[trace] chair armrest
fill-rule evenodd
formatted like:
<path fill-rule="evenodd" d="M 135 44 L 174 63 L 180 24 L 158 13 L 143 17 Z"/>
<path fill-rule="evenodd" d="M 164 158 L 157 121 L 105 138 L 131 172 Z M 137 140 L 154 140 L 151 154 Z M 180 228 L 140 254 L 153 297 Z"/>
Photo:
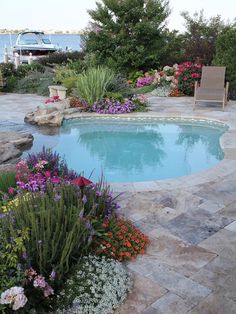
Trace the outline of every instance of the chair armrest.
<path fill-rule="evenodd" d="M 198 81 L 195 81 L 194 88 L 194 95 L 196 95 L 196 93 L 198 86 Z"/>
<path fill-rule="evenodd" d="M 226 101 L 228 98 L 228 94 L 229 86 L 229 82 L 226 82 L 225 93 Z"/>

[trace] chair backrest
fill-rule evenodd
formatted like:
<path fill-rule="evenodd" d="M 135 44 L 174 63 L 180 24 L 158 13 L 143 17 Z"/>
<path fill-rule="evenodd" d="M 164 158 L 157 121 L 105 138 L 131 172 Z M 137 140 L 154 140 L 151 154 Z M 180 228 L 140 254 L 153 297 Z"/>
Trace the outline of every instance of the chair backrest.
<path fill-rule="evenodd" d="M 225 73 L 226 69 L 225 67 L 211 66 L 203 66 L 202 69 L 201 83 L 201 87 L 206 88 L 220 89 L 224 88 L 225 82 Z"/>

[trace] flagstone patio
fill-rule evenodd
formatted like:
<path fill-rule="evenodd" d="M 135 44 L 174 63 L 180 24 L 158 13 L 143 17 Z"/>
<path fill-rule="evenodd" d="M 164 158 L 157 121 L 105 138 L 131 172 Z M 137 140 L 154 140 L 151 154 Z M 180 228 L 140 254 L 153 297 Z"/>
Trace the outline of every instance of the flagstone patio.
<path fill-rule="evenodd" d="M 134 221 L 137 226 L 149 235 L 151 241 L 146 254 L 140 257 L 134 262 L 130 262 L 127 266 L 134 275 L 134 288 L 123 305 L 114 312 L 118 314 L 183 314 L 187 313 L 198 314 L 236 314 L 236 308 L 236 143 L 236 102 L 230 102 L 223 113 L 219 105 L 198 105 L 194 112 L 192 97 L 169 98 L 150 97 L 151 111 L 147 113 L 133 114 L 133 116 L 183 117 L 210 119 L 217 120 L 227 124 L 231 128 L 221 137 L 221 145 L 225 152 L 225 158 L 216 166 L 206 171 L 193 175 L 175 179 L 147 182 L 116 184 L 112 185 L 116 192 L 126 192 L 120 196 L 121 208 L 119 212 Z M 36 96 L 20 95 L 0 95 L 0 121 L 16 121 L 23 123 L 22 117 L 28 110 L 33 110 L 41 99 Z"/>

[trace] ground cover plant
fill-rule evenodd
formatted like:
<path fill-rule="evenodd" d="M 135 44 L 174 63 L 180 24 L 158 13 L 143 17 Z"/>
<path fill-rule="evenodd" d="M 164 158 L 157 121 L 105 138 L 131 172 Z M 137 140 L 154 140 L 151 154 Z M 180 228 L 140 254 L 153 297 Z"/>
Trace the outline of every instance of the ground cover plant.
<path fill-rule="evenodd" d="M 19 162 L 16 167 L 16 172 L 0 174 L 0 187 L 2 198 L 0 205 L 0 309 L 5 313 L 10 313 L 16 311 L 20 313 L 81 313 L 108 313 L 122 302 L 131 286 L 131 278 L 120 262 L 109 259 L 110 255 L 105 256 L 91 255 L 98 252 L 101 245 L 100 241 L 105 241 L 110 230 L 118 236 L 119 230 L 115 225 L 119 226 L 120 222 L 116 215 L 117 204 L 116 199 L 109 187 L 103 180 L 93 183 L 67 167 L 66 163 L 57 153 L 44 149 L 41 152 L 29 155 L 26 159 Z M 148 241 L 146 237 L 128 222 L 122 220 L 121 230 L 124 225 L 129 228 L 126 241 L 141 241 L 135 245 L 141 248 L 131 255 L 133 258 L 142 253 Z M 120 256 L 117 260 L 126 260 Z M 108 224 L 109 228 L 104 227 L 104 223 Z M 122 241 L 120 247 L 126 246 Z"/>

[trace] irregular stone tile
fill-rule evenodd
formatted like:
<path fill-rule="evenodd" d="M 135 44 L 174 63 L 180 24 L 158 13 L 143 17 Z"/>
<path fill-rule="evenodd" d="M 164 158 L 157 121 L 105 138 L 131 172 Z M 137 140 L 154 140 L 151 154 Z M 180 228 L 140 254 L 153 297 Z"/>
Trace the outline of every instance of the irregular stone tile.
<path fill-rule="evenodd" d="M 229 217 L 235 219 L 236 219 L 236 202 L 233 202 L 231 203 L 226 206 L 224 206 L 226 207 L 219 212 L 224 216 Z"/>
<path fill-rule="evenodd" d="M 203 269 L 191 277 L 195 280 L 200 283 L 209 288 L 216 293 L 223 295 L 228 298 L 236 302 L 236 296 L 235 292 L 236 284 L 235 270 L 229 275 L 221 274 L 223 273 L 212 272 L 208 270 L 204 269 Z"/>
<path fill-rule="evenodd" d="M 233 221 L 233 222 L 226 226 L 224 229 L 234 232 L 236 232 L 236 221 Z"/>
<path fill-rule="evenodd" d="M 225 206 L 223 204 L 214 202 L 210 200 L 207 200 L 205 201 L 197 207 L 200 209 L 202 209 L 208 211 L 212 213 L 214 213 L 224 208 Z"/>
<path fill-rule="evenodd" d="M 127 298 L 124 304 L 123 304 L 113 313 L 116 314 L 128 314 L 135 313 L 140 314 L 154 302 L 167 292 L 164 288 L 160 287 L 158 284 L 147 278 L 140 276 L 136 274 L 134 278 L 134 285 L 132 291 L 129 293 Z"/>
<path fill-rule="evenodd" d="M 229 231 L 225 229 L 222 229 L 211 237 L 205 240 L 198 245 L 212 252 L 214 252 L 223 257 L 234 261 L 236 260 L 236 233 L 234 232 Z"/>
<path fill-rule="evenodd" d="M 211 290 L 196 282 L 162 265 L 158 265 L 150 275 L 146 276 L 151 279 L 170 291 L 171 292 L 183 298 L 188 304 L 195 305 L 199 303 L 201 299 L 206 297 L 207 295 L 211 293 Z"/>
<path fill-rule="evenodd" d="M 149 307 L 142 313 L 145 314 L 158 314 L 159 313 L 156 308 L 155 310 L 153 307 Z"/>
<path fill-rule="evenodd" d="M 157 238 L 152 238 L 150 244 L 147 248 L 147 252 L 149 260 L 153 259 L 158 260 L 158 262 L 164 263 L 172 267 L 176 270 L 187 276 L 191 275 L 207 264 L 213 259 L 215 258 L 216 254 L 209 252 L 206 250 L 189 244 L 166 234 L 165 235 L 160 235 L 155 237 Z M 152 231 L 149 236 L 154 233 Z"/>
<path fill-rule="evenodd" d="M 217 213 L 212 214 L 204 210 L 197 210 L 193 212 L 193 211 L 182 214 L 166 223 L 162 224 L 165 228 L 171 230 L 169 231 L 186 241 L 194 245 L 199 243 L 205 239 L 209 238 L 210 236 L 218 231 L 226 225 L 230 223 L 233 220 L 227 217 L 224 217 Z"/>
<path fill-rule="evenodd" d="M 152 225 L 157 225 L 162 222 L 166 222 L 174 218 L 180 214 L 178 211 L 172 208 L 168 207 L 164 207 L 157 210 L 157 211 L 146 214 L 144 218 L 142 220 L 143 223 L 154 224 Z"/>
<path fill-rule="evenodd" d="M 228 276 L 229 275 L 234 276 L 236 279 L 236 260 L 228 259 L 226 258 L 221 256 L 217 256 L 217 257 L 207 264 L 204 268 L 205 269 L 220 275 Z"/>
<path fill-rule="evenodd" d="M 215 191 L 213 186 L 211 184 L 211 188 L 207 188 L 207 187 L 193 194 L 198 196 L 215 202 L 222 203 L 226 206 L 227 205 L 234 201 L 235 201 L 236 195 L 226 192 L 221 192 Z"/>
<path fill-rule="evenodd" d="M 211 294 L 198 305 L 193 309 L 188 313 L 190 314 L 235 314 L 236 312 L 236 302 L 234 302 L 221 294 L 217 293 L 218 294 Z"/>
<path fill-rule="evenodd" d="M 156 314 L 157 313 L 164 314 L 184 314 L 188 312 L 192 307 L 192 305 L 187 304 L 182 298 L 177 295 L 170 292 L 168 292 L 158 300 L 150 306 L 153 308 L 157 310 Z"/>

